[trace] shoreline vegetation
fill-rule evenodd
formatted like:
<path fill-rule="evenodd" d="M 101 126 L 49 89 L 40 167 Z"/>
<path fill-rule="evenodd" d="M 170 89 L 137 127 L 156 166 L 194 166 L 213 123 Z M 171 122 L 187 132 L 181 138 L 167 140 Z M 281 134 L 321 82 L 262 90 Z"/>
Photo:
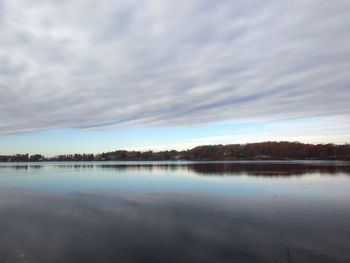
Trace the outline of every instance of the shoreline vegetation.
<path fill-rule="evenodd" d="M 156 152 L 152 151 L 135 151 L 119 150 L 97 154 L 69 154 L 59 155 L 52 157 L 46 157 L 40 154 L 28 155 L 30 154 L 0 155 L 0 162 L 33 162 L 56 161 L 157 161 L 174 160 L 197 161 L 214 161 L 237 160 L 346 160 L 350 161 L 350 144 L 306 144 L 298 142 L 261 142 L 259 143 L 238 144 L 218 145 L 208 145 L 198 146 L 191 149 L 181 151 L 169 150 Z"/>

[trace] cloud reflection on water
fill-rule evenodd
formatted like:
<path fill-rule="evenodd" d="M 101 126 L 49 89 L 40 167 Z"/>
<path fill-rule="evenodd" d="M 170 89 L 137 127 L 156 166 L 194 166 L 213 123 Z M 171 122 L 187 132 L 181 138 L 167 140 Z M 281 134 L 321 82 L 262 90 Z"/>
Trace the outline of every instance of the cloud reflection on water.
<path fill-rule="evenodd" d="M 117 193 L 103 194 L 82 194 L 60 195 L 1 191 L 0 212 L 1 216 L 0 257 L 1 262 L 156 262 L 293 262 L 347 262 L 350 258 L 350 253 L 345 249 L 350 239 L 349 224 L 350 210 L 343 211 L 341 206 L 320 206 L 311 200 L 305 200 L 305 204 L 299 204 L 293 200 L 271 200 L 239 199 L 229 200 L 204 194 L 138 194 L 134 195 Z"/>

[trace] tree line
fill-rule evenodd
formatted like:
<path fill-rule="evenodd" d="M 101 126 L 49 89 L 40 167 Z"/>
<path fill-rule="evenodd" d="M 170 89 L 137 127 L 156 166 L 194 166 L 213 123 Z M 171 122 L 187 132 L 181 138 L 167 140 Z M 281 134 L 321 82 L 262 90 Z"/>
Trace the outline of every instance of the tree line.
<path fill-rule="evenodd" d="M 27 154 L 5 155 L 0 155 L 0 162 L 29 162 L 52 161 L 150 161 L 173 160 L 208 161 L 221 160 L 350 160 L 350 144 L 307 144 L 296 142 L 262 142 L 260 143 L 237 144 L 219 145 L 205 145 L 182 151 L 170 150 L 156 152 L 152 151 L 133 151 L 119 150 L 98 154 L 71 154 L 59 155 L 52 157 L 46 157 L 40 154 L 31 155 Z"/>

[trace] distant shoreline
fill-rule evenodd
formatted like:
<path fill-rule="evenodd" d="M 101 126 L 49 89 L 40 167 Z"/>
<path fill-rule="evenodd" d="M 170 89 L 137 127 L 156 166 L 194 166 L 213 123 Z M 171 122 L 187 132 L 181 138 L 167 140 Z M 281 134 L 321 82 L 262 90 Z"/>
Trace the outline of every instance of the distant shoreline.
<path fill-rule="evenodd" d="M 350 161 L 350 144 L 344 144 L 340 145 L 334 144 L 307 144 L 296 142 L 263 142 L 259 143 L 239 144 L 217 145 L 210 145 L 198 146 L 194 148 L 182 151 L 171 150 L 155 152 L 151 151 L 133 151 L 119 150 L 98 154 L 69 154 L 59 155 L 52 157 L 46 157 L 41 154 L 36 154 L 32 155 L 26 154 L 4 155 L 0 155 L 0 162 L 36 162 L 85 161 L 181 161 L 269 161 L 294 161 L 303 160 L 328 161 L 333 160 L 346 161 Z"/>

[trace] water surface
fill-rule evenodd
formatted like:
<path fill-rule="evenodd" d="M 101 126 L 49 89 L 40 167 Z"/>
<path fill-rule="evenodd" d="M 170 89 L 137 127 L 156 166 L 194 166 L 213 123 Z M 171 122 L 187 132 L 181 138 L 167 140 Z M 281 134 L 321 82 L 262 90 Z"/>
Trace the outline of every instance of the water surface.
<path fill-rule="evenodd" d="M 344 162 L 308 162 L 134 162 L 30 163 L 0 163 L 0 262 L 213 262 L 350 262 L 350 163 Z"/>

